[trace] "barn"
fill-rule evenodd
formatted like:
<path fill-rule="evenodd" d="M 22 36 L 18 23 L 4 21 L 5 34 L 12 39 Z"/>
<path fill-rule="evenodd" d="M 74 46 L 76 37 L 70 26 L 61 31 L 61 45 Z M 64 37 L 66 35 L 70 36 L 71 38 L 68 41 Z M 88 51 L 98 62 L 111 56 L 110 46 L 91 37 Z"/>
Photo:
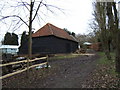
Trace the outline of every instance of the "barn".
<path fill-rule="evenodd" d="M 66 53 L 70 53 L 75 52 L 78 48 L 78 43 L 74 36 L 70 35 L 64 30 L 53 25 L 49 23 L 48 23 L 40 29 L 34 33 L 32 35 L 32 53 L 35 54 L 51 54 Z M 28 52 L 28 42 L 25 42 L 23 46 L 20 46 L 19 50 L 19 54 L 27 54 Z"/>

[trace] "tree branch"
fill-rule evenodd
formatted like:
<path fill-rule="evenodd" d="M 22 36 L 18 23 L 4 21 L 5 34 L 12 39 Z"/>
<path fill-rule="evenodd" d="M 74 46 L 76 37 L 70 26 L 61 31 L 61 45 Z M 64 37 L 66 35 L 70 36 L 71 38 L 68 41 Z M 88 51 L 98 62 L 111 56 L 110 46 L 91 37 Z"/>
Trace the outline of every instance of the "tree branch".
<path fill-rule="evenodd" d="M 63 13 L 64 13 L 63 10 L 65 9 L 59 8 L 59 7 L 48 4 L 41 3 L 48 9 L 46 10 L 48 10 L 52 12 L 53 13 L 55 12 L 48 8 L 51 7 L 55 8 L 59 10 Z"/>
<path fill-rule="evenodd" d="M 27 5 L 24 3 L 26 2 L 24 2 L 21 0 L 21 1 L 28 11 L 30 11 L 28 7 L 26 6 L 30 4 L 27 3 Z"/>
<path fill-rule="evenodd" d="M 32 22 L 35 18 L 38 12 L 43 0 L 41 0 L 38 6 L 35 14 L 32 20 Z"/>
<path fill-rule="evenodd" d="M 4 17 L 0 19 L 0 21 L 7 18 L 13 17 L 17 17 L 18 18 L 29 27 L 29 26 L 20 16 L 16 15 L 12 15 L 10 16 L 3 16 L 5 17 L 1 16 Z"/>

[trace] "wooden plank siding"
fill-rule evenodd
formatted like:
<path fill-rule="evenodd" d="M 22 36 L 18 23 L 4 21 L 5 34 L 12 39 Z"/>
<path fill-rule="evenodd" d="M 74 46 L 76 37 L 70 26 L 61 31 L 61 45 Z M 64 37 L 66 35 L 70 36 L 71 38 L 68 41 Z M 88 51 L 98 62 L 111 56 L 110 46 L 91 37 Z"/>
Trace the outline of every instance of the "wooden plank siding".
<path fill-rule="evenodd" d="M 70 40 L 61 38 L 51 35 L 47 36 L 43 36 L 37 37 L 32 38 L 32 48 L 33 52 L 31 53 L 36 54 L 49 54 L 64 53 L 68 53 L 75 52 L 78 48 L 78 42 L 77 42 Z M 28 42 L 25 42 L 24 46 L 21 46 L 19 49 L 19 54 L 27 54 L 28 52 Z"/>

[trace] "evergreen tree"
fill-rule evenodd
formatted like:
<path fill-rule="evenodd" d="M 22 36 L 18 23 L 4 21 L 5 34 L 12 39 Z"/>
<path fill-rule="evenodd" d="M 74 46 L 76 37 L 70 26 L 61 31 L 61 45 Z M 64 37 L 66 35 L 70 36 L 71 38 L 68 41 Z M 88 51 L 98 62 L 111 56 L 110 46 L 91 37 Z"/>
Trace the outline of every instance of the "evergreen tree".
<path fill-rule="evenodd" d="M 75 33 L 73 32 L 72 31 L 72 36 L 76 37 L 75 36 Z"/>
<path fill-rule="evenodd" d="M 75 37 L 75 33 L 68 30 L 69 29 L 64 28 L 63 30 L 64 30 L 70 35 L 71 35 Z"/>
<path fill-rule="evenodd" d="M 10 34 L 12 33 L 7 32 L 4 37 L 4 39 L 2 43 L 4 45 L 18 45 L 18 35 L 17 35 L 14 33 Z"/>
<path fill-rule="evenodd" d="M 3 45 L 11 45 L 12 44 L 12 40 L 11 33 L 7 32 L 4 37 Z"/>
<path fill-rule="evenodd" d="M 18 35 L 17 35 L 14 33 L 12 33 L 12 45 L 18 45 L 19 44 L 18 41 Z"/>
<path fill-rule="evenodd" d="M 28 40 L 28 34 L 27 36 L 26 32 L 25 30 L 22 34 L 21 39 L 21 47 L 25 42 L 26 41 Z"/>
<path fill-rule="evenodd" d="M 68 31 L 69 30 L 65 28 L 62 30 L 64 30 L 70 35 L 72 34 L 70 33 L 72 32 Z"/>

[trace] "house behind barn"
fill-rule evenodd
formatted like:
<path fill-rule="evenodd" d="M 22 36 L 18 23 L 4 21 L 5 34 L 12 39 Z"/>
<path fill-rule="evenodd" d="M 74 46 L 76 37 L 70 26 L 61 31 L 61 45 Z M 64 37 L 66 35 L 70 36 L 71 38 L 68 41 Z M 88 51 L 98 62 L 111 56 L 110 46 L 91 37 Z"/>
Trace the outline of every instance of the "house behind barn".
<path fill-rule="evenodd" d="M 78 43 L 74 36 L 68 34 L 65 30 L 59 28 L 49 23 L 48 23 L 36 32 L 32 34 L 32 53 L 35 54 L 50 54 L 65 53 L 70 53 L 75 52 L 78 48 Z M 27 54 L 28 52 L 28 42 L 25 42 L 24 45 L 20 46 L 19 50 L 19 54 Z"/>
<path fill-rule="evenodd" d="M 1 45 L 0 48 L 0 54 L 11 54 L 15 55 L 19 52 L 18 51 L 19 46 L 15 45 Z"/>

